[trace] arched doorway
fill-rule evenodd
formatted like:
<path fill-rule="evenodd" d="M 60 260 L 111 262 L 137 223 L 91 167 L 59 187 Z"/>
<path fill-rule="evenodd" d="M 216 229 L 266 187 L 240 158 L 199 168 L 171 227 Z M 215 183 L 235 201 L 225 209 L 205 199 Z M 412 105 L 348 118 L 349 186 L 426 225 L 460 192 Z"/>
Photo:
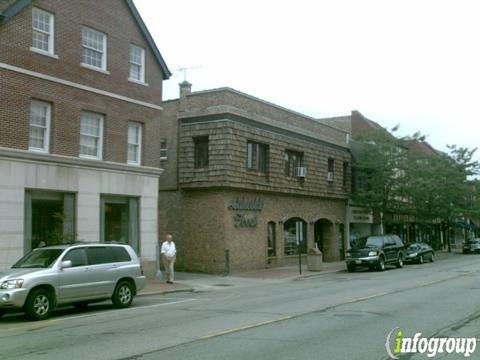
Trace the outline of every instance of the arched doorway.
<path fill-rule="evenodd" d="M 333 224 L 330 220 L 326 219 L 321 219 L 316 221 L 314 225 L 314 242 L 318 248 L 322 252 L 324 261 L 333 261 L 337 259 L 337 252 L 335 249 L 334 233 L 333 228 Z"/>
<path fill-rule="evenodd" d="M 291 218 L 284 223 L 284 255 L 298 255 L 298 253 L 305 254 L 307 249 L 307 228 L 306 223 L 303 219 L 299 218 Z"/>

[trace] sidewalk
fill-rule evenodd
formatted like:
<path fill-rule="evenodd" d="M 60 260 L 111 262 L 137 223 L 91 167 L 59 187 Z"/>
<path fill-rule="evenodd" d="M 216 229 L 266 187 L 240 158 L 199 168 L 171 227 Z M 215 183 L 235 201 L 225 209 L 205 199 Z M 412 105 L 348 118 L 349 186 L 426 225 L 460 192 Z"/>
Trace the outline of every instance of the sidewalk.
<path fill-rule="evenodd" d="M 322 271 L 316 272 L 308 271 L 306 264 L 302 264 L 302 274 L 299 273 L 299 266 L 280 267 L 240 272 L 227 276 L 192 273 L 175 272 L 175 284 L 167 284 L 165 280 L 151 279 L 147 280 L 146 287 L 140 291 L 138 295 L 168 294 L 182 292 L 196 292 L 212 290 L 216 290 L 227 287 L 240 287 L 264 283 L 272 283 L 279 282 L 290 279 L 295 280 L 303 278 L 317 277 L 336 272 L 345 271 L 345 261 L 339 261 L 337 262 L 323 263 Z"/>
<path fill-rule="evenodd" d="M 302 264 L 302 273 L 300 276 L 298 265 L 294 266 L 268 268 L 236 273 L 226 276 L 194 273 L 176 272 L 174 284 L 168 284 L 163 280 L 151 279 L 147 280 L 146 287 L 139 292 L 139 296 L 145 295 L 168 294 L 182 292 L 198 292 L 216 290 L 227 287 L 241 287 L 269 283 L 278 283 L 287 280 L 298 280 L 304 278 L 320 277 L 332 273 L 346 271 L 345 261 L 338 261 L 336 262 L 328 262 L 322 264 L 322 271 L 317 272 L 307 271 L 307 264 Z M 445 250 L 439 250 L 435 253 L 437 260 L 461 254 L 461 251 L 453 250 L 450 254 Z"/>

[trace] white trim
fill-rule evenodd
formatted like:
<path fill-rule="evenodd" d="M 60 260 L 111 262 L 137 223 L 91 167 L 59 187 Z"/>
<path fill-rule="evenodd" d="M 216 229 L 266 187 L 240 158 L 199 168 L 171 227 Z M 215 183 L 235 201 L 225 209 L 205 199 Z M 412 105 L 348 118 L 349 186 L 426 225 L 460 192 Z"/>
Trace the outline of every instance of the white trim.
<path fill-rule="evenodd" d="M 44 144 L 43 148 L 29 147 L 29 151 L 39 152 L 44 153 L 48 153 L 49 149 L 51 126 L 51 104 L 47 102 L 36 100 L 31 100 L 30 105 L 30 117 L 32 110 L 32 105 L 46 106 L 46 116 L 44 136 Z M 29 136 L 30 134 L 30 127 L 32 126 L 30 118 L 29 120 Z M 36 126 L 39 127 L 41 126 Z"/>
<path fill-rule="evenodd" d="M 135 79 L 129 77 L 128 80 L 130 82 L 134 83 L 148 87 L 149 87 L 149 84 L 144 82 L 139 81 Z"/>
<path fill-rule="evenodd" d="M 136 79 L 132 78 L 129 75 L 129 80 L 131 79 L 136 81 L 137 82 L 141 83 L 145 83 L 145 53 L 146 53 L 144 48 L 131 43 L 130 45 L 129 52 L 129 65 L 130 63 L 129 74 L 131 71 L 131 66 L 132 64 L 138 66 L 140 66 L 140 79 Z M 133 62 L 131 57 L 132 49 L 132 48 L 141 50 L 141 62 L 139 63 Z"/>
<path fill-rule="evenodd" d="M 142 123 L 131 121 L 130 120 L 128 124 L 127 141 L 127 146 L 130 145 L 136 145 L 137 147 L 137 159 L 134 161 L 129 160 L 128 157 L 128 146 L 127 149 L 127 163 L 130 165 L 141 165 L 142 155 L 141 157 L 142 151 Z M 139 130 L 138 132 L 138 136 L 137 140 L 139 142 L 135 144 L 130 143 L 128 137 L 128 133 L 131 126 L 136 128 Z"/>
<path fill-rule="evenodd" d="M 161 106 L 137 100 L 121 95 L 98 89 L 88 86 L 76 83 L 66 80 L 55 77 L 49 75 L 43 74 L 0 62 L 0 68 L 16 72 L 38 78 L 50 81 L 75 88 L 95 93 L 101 95 L 124 101 L 139 105 L 158 110 L 164 110 Z"/>
<path fill-rule="evenodd" d="M 84 30 L 89 31 L 95 34 L 101 35 L 102 37 L 102 56 L 101 61 L 102 59 L 101 67 L 97 67 L 93 65 L 87 64 L 82 62 L 82 64 L 89 65 L 92 67 L 90 68 L 99 69 L 105 71 L 107 71 L 107 34 L 106 34 L 102 32 L 86 26 L 82 26 L 82 59 L 83 57 L 83 49 L 88 49 L 99 53 L 101 52 L 97 49 L 93 48 L 83 44 L 83 42 Z"/>
<path fill-rule="evenodd" d="M 100 68 L 82 62 L 81 64 L 80 62 L 80 66 L 85 68 L 99 72 L 105 74 L 110 75 L 110 72 L 106 70 L 104 70 Z"/>
<path fill-rule="evenodd" d="M 54 25 L 54 14 L 36 7 L 32 7 L 32 31 L 34 31 L 45 34 L 49 36 L 48 40 L 48 50 L 47 52 L 52 55 L 54 55 L 55 50 L 54 49 L 54 43 L 55 39 L 54 36 L 55 32 Z M 46 32 L 42 30 L 33 27 L 33 13 L 34 11 L 38 11 L 40 13 L 48 14 L 49 18 L 50 32 Z M 45 52 L 45 50 L 36 48 L 35 49 Z M 32 43 L 33 41 L 33 36 L 32 38 Z"/>
<path fill-rule="evenodd" d="M 34 47 L 30 47 L 30 51 L 37 53 L 41 55 L 47 56 L 55 59 L 59 59 L 58 55 L 47 52 L 43 50 L 38 49 Z"/>
<path fill-rule="evenodd" d="M 80 118 L 80 123 L 82 120 L 82 115 L 86 114 L 98 116 L 99 124 L 98 123 L 99 129 L 98 141 L 97 148 L 97 155 L 95 156 L 88 155 L 80 153 L 80 147 L 79 150 L 79 157 L 87 159 L 98 160 L 102 160 L 103 156 L 103 136 L 104 116 L 102 115 L 94 112 L 86 111 L 82 111 Z M 82 134 L 80 129 L 80 139 L 82 135 L 87 136 L 93 137 L 95 136 Z"/>

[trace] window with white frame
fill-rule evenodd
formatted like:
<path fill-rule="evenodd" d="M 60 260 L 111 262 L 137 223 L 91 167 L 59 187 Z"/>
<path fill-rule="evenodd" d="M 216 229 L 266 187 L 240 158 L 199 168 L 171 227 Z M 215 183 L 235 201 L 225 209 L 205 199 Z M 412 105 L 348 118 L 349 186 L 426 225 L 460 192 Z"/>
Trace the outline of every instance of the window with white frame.
<path fill-rule="evenodd" d="M 48 12 L 39 9 L 34 7 L 32 10 L 32 49 L 38 50 L 52 54 L 54 53 L 54 15 Z"/>
<path fill-rule="evenodd" d="M 161 139 L 160 144 L 160 160 L 162 161 L 166 161 L 168 158 L 168 144 L 166 139 Z"/>
<path fill-rule="evenodd" d="M 141 161 L 141 148 L 142 128 L 142 124 L 135 122 L 129 122 L 128 129 L 128 163 L 135 165 L 140 165 Z"/>
<path fill-rule="evenodd" d="M 145 50 L 137 45 L 130 44 L 130 68 L 129 79 L 135 81 L 145 83 Z"/>
<path fill-rule="evenodd" d="M 31 101 L 30 110 L 29 142 L 29 150 L 33 151 L 48 152 L 49 150 L 49 141 L 51 117 L 51 105 L 48 103 L 34 100 L 36 101 Z"/>
<path fill-rule="evenodd" d="M 107 36 L 103 33 L 92 29 L 87 27 L 82 27 L 82 45 L 83 49 L 82 54 L 82 63 L 86 65 L 106 71 L 107 42 Z"/>
<path fill-rule="evenodd" d="M 80 133 L 80 157 L 96 159 L 101 159 L 102 157 L 103 121 L 104 119 L 102 115 L 94 113 L 86 112 L 82 112 L 81 116 Z"/>

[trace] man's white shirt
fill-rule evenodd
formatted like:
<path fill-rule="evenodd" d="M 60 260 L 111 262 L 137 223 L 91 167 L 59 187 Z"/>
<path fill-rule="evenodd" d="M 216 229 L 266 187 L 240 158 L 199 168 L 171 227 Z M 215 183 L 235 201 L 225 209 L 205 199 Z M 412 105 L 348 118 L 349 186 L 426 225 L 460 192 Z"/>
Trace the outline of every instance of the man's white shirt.
<path fill-rule="evenodd" d="M 161 254 L 163 254 L 168 257 L 172 257 L 176 255 L 176 249 L 175 245 L 173 241 L 169 243 L 168 241 L 164 241 L 161 248 Z"/>

